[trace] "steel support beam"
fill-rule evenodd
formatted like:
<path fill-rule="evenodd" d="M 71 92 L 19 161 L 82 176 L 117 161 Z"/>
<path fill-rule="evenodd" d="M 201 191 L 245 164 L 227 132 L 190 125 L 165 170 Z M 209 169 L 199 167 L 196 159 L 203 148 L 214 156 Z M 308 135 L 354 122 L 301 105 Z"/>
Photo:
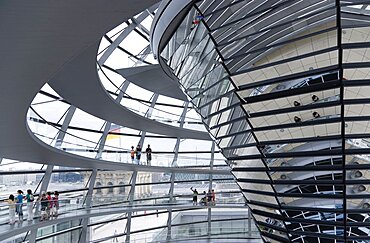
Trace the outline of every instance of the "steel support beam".
<path fill-rule="evenodd" d="M 146 46 L 137 56 L 140 60 L 141 61 L 135 61 L 137 62 L 133 65 L 134 67 L 138 65 L 136 64 L 143 63 L 145 59 L 151 52 L 150 44 Z"/>
<path fill-rule="evenodd" d="M 166 240 L 169 241 L 171 240 L 172 236 L 172 209 L 168 209 L 168 213 L 167 228 L 167 233 Z M 174 199 L 173 195 L 174 191 L 174 183 L 176 174 L 174 173 L 172 173 L 170 179 L 171 182 L 169 191 L 169 195 L 170 203 L 172 203 Z"/>
<path fill-rule="evenodd" d="M 208 236 L 212 235 L 211 234 L 212 229 L 211 222 L 212 217 L 211 210 L 211 204 L 209 201 L 208 206 L 208 229 L 207 227 Z M 216 142 L 212 142 L 211 153 L 210 166 L 210 170 L 213 170 L 214 162 L 215 143 Z M 209 174 L 209 189 L 211 192 L 213 185 L 213 175 L 211 174 Z"/>
<path fill-rule="evenodd" d="M 177 166 L 177 163 L 179 148 L 181 140 L 178 136 L 174 149 L 174 158 L 171 167 Z M 184 107 L 181 115 L 179 120 L 180 122 L 180 128 L 182 128 L 184 126 L 185 120 L 186 115 L 189 103 L 190 102 L 184 102 Z"/>
<path fill-rule="evenodd" d="M 172 228 L 172 209 L 168 209 L 167 232 L 167 241 L 171 240 L 172 236 L 171 232 Z M 170 167 L 177 166 L 177 163 L 179 148 L 181 140 L 178 136 L 174 149 L 174 158 Z M 189 102 L 184 102 L 184 107 L 181 115 L 179 120 L 181 129 L 184 125 L 185 119 Z M 170 180 L 171 181 L 169 193 L 171 203 L 173 201 L 174 183 L 176 174 L 172 172 Z"/>
<path fill-rule="evenodd" d="M 152 97 L 151 105 L 150 106 L 147 111 L 145 115 L 145 117 L 150 118 L 152 114 L 153 110 L 154 107 L 158 99 L 159 95 L 160 94 L 155 93 Z M 143 149 L 144 149 L 143 146 L 146 134 L 146 131 L 142 131 L 141 136 L 138 145 L 139 143 L 142 148 Z"/>
<path fill-rule="evenodd" d="M 134 171 L 132 175 L 131 182 L 131 188 L 129 194 L 129 204 L 132 208 L 133 204 L 133 201 L 135 197 L 135 191 L 137 175 L 137 171 Z M 130 242 L 131 223 L 132 217 L 132 212 L 129 212 L 127 216 L 127 220 L 125 232 L 126 233 L 126 237 L 125 242 L 128 243 Z"/>
<path fill-rule="evenodd" d="M 89 186 L 87 194 L 86 193 L 84 204 L 85 206 L 88 210 L 89 213 L 90 211 L 92 201 L 93 193 L 94 188 L 97 175 L 97 169 L 94 169 L 90 177 Z M 89 242 L 90 238 L 90 233 L 88 228 L 89 218 L 85 218 L 82 222 L 82 229 L 80 237 L 79 242 Z"/>
<path fill-rule="evenodd" d="M 66 132 L 71 121 L 76 110 L 76 107 L 71 105 L 69 108 L 69 109 L 63 122 L 61 129 L 58 134 L 55 145 L 56 148 L 60 149 L 62 144 L 65 137 Z"/>
<path fill-rule="evenodd" d="M 149 16 L 151 12 L 152 12 L 157 8 L 159 4 L 155 4 L 146 11 L 142 12 L 136 19 L 132 18 L 133 22 L 125 28 L 122 32 L 106 50 L 97 62 L 102 66 L 105 62 L 113 52 L 124 39 L 137 27 L 137 24 L 139 24 Z"/>

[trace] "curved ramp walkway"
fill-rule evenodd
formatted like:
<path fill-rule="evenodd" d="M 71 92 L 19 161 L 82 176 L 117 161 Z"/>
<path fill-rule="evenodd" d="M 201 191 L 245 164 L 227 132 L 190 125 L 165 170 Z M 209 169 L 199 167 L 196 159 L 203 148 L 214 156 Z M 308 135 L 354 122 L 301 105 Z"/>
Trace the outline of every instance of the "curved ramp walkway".
<path fill-rule="evenodd" d="M 88 209 L 83 209 L 83 208 L 69 212 L 59 215 L 57 219 L 50 220 L 44 221 L 39 221 L 39 219 L 35 219 L 32 221 L 25 221 L 21 224 L 17 224 L 13 225 L 5 224 L 0 225 L 0 242 L 1 242 L 11 237 L 33 230 L 60 223 L 67 222 L 73 220 L 79 220 L 87 218 L 103 216 L 115 214 L 120 214 L 139 211 L 166 210 L 170 209 L 175 210 L 187 209 L 218 208 L 241 208 L 245 209 L 245 206 L 243 204 L 237 205 L 226 205 L 228 204 L 222 205 L 223 204 L 212 206 L 195 206 L 189 203 L 190 204 L 174 205 L 143 206 L 127 206 L 107 207 Z"/>
<path fill-rule="evenodd" d="M 117 72 L 121 74 L 125 78 L 132 83 L 143 88 L 162 95 L 174 98 L 183 100 L 184 101 L 189 101 L 184 93 L 180 88 L 178 83 L 170 78 L 168 76 L 163 70 L 159 64 L 154 64 L 156 65 L 151 65 L 118 69 Z"/>
<path fill-rule="evenodd" d="M 99 46 L 99 42 L 97 42 L 88 48 L 79 56 L 65 65 L 61 71 L 49 82 L 50 86 L 65 99 L 77 107 L 95 116 L 113 123 L 130 128 L 144 131 L 162 135 L 173 136 L 183 138 L 207 140 L 211 139 L 208 133 L 184 128 L 176 127 L 158 122 L 142 116 L 117 103 L 107 92 L 104 88 L 98 76 L 96 65 L 96 55 Z"/>

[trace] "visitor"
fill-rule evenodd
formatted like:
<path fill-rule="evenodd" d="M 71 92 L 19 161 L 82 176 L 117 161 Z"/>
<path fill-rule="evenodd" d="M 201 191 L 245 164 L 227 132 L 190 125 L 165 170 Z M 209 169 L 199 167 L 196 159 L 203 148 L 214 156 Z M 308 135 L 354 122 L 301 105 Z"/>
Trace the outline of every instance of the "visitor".
<path fill-rule="evenodd" d="M 204 205 L 203 206 L 207 205 L 207 201 L 206 197 L 202 197 L 200 200 L 200 205 Z"/>
<path fill-rule="evenodd" d="M 9 224 L 13 225 L 13 223 L 14 225 L 16 221 L 15 218 L 15 213 L 16 209 L 15 198 L 13 194 L 11 194 L 8 199 L 7 202 L 8 202 L 9 212 Z"/>
<path fill-rule="evenodd" d="M 194 189 L 194 191 L 192 186 L 191 188 L 190 188 L 193 193 L 193 205 L 197 205 L 197 201 L 198 193 L 197 189 Z"/>
<path fill-rule="evenodd" d="M 215 192 L 213 188 L 212 191 L 212 205 L 215 205 Z"/>
<path fill-rule="evenodd" d="M 314 118 L 320 118 L 320 114 L 318 112 L 314 111 L 312 114 Z"/>
<path fill-rule="evenodd" d="M 49 218 L 50 215 L 52 200 L 51 192 L 49 192 L 51 191 L 47 192 L 47 197 L 48 205 L 46 211 Z"/>
<path fill-rule="evenodd" d="M 137 165 L 138 164 L 140 164 L 141 153 L 142 149 L 140 144 L 138 144 L 136 148 L 136 152 L 135 150 L 136 154 Z"/>
<path fill-rule="evenodd" d="M 27 219 L 28 221 L 32 221 L 33 219 L 33 210 L 34 194 L 33 196 L 32 191 L 33 190 L 29 189 L 28 188 L 26 196 L 27 206 Z"/>
<path fill-rule="evenodd" d="M 297 107 L 301 105 L 300 102 L 296 101 L 294 101 L 294 106 Z"/>
<path fill-rule="evenodd" d="M 297 117 L 299 116 L 294 116 L 294 121 L 297 123 L 301 122 L 301 118 Z"/>
<path fill-rule="evenodd" d="M 210 188 L 206 195 L 207 197 L 207 201 L 210 206 L 212 202 L 212 194 Z"/>
<path fill-rule="evenodd" d="M 23 221 L 23 211 L 22 207 L 23 205 L 23 201 L 24 195 L 23 197 L 23 192 L 22 190 L 18 190 L 17 192 L 18 194 L 16 198 L 16 211 L 18 215 L 20 223 L 21 222 Z"/>
<path fill-rule="evenodd" d="M 205 206 L 206 204 L 207 206 L 207 198 L 206 191 L 203 191 L 202 195 L 203 193 L 204 197 L 201 198 L 200 203 L 200 204 Z"/>
<path fill-rule="evenodd" d="M 146 149 L 146 153 L 147 165 L 151 165 L 152 155 L 152 148 L 151 150 L 149 143 L 148 146 Z"/>
<path fill-rule="evenodd" d="M 131 152 L 130 152 L 132 163 L 134 163 L 135 159 L 135 153 L 134 146 L 131 146 Z"/>
<path fill-rule="evenodd" d="M 50 214 L 51 217 L 56 217 L 54 218 L 58 217 L 59 201 L 59 194 L 57 190 L 56 192 L 55 190 L 54 195 L 52 199 L 50 207 L 51 207 Z"/>
<path fill-rule="evenodd" d="M 319 100 L 319 97 L 315 95 L 312 95 L 312 99 L 315 103 L 316 102 Z"/>
<path fill-rule="evenodd" d="M 41 214 L 40 221 L 47 220 L 49 215 L 48 214 L 47 210 L 49 206 L 49 202 L 45 192 L 42 192 L 41 197 L 40 199 L 39 197 L 39 199 L 41 206 Z"/>

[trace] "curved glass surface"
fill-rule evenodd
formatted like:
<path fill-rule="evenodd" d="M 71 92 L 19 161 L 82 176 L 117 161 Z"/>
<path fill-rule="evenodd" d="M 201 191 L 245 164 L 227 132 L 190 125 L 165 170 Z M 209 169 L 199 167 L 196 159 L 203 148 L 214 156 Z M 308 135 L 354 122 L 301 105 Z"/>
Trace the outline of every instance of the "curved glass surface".
<path fill-rule="evenodd" d="M 159 54 L 164 65 L 168 65 L 179 79 L 182 85 L 228 161 L 251 210 L 260 234 L 266 242 L 366 242 L 368 238 L 367 210 L 368 206 L 367 184 L 368 156 L 368 74 L 369 60 L 367 55 L 369 32 L 369 15 L 368 4 L 356 1 L 303 1 L 299 2 L 263 1 L 218 1 L 205 0 L 194 3 L 165 47 Z"/>

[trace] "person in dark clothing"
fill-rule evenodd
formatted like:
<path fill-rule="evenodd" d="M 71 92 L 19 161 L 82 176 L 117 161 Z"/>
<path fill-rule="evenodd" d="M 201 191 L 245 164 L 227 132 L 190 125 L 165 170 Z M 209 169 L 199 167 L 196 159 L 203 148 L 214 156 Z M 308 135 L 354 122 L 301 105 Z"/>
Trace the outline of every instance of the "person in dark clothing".
<path fill-rule="evenodd" d="M 146 153 L 147 165 L 151 165 L 152 155 L 152 148 L 151 150 L 149 143 L 148 146 L 146 149 Z"/>
<path fill-rule="evenodd" d="M 140 164 L 141 153 L 142 149 L 139 143 L 136 148 L 136 152 L 135 150 L 136 154 L 136 159 L 138 164 Z"/>
<path fill-rule="evenodd" d="M 207 205 L 207 195 L 206 191 L 203 191 L 202 195 L 203 193 L 204 197 L 201 198 L 200 203 L 202 205 Z"/>
<path fill-rule="evenodd" d="M 312 99 L 315 103 L 316 102 L 319 100 L 319 97 L 315 95 L 312 95 Z"/>
<path fill-rule="evenodd" d="M 44 191 L 41 195 L 40 201 L 41 207 L 41 214 L 40 221 L 47 220 L 49 216 L 47 210 L 48 212 L 49 202 L 49 201 L 47 197 L 45 192 Z"/>
<path fill-rule="evenodd" d="M 197 189 L 194 189 L 194 191 L 192 186 L 191 188 L 190 188 L 193 193 L 193 205 L 197 205 L 197 199 L 198 193 Z"/>
<path fill-rule="evenodd" d="M 294 116 L 294 121 L 297 123 L 301 122 L 301 118 L 297 117 L 299 116 Z"/>

